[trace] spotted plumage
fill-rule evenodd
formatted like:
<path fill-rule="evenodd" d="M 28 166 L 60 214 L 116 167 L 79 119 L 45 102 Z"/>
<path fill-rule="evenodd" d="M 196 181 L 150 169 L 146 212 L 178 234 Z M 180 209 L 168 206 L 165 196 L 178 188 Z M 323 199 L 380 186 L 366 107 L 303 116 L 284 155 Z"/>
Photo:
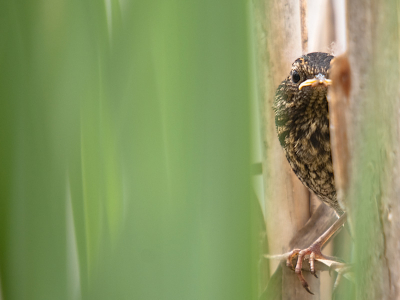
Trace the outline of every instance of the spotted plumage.
<path fill-rule="evenodd" d="M 329 119 L 327 97 L 327 85 L 322 83 L 321 79 L 329 78 L 329 67 L 333 56 L 326 53 L 315 52 L 304 55 L 294 62 L 289 76 L 280 84 L 276 92 L 274 104 L 275 120 L 279 141 L 294 172 L 305 186 L 313 192 L 324 202 L 334 209 L 340 216 L 343 212 L 338 203 L 335 188 L 330 144 Z M 315 79 L 315 83 L 309 83 L 312 79 Z"/>

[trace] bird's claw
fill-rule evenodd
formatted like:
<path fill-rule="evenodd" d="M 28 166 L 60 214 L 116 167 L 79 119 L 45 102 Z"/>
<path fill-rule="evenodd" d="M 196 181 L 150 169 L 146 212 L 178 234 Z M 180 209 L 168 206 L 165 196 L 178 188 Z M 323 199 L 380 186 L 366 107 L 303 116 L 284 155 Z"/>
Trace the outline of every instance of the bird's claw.
<path fill-rule="evenodd" d="M 318 243 L 314 243 L 309 247 L 303 250 L 297 249 L 292 250 L 289 254 L 286 261 L 286 265 L 293 270 L 294 270 L 300 281 L 302 285 L 309 293 L 315 295 L 311 291 L 307 282 L 304 277 L 302 273 L 303 261 L 308 255 L 309 257 L 310 272 L 318 279 L 315 269 L 315 259 L 325 258 L 321 252 L 321 248 Z M 294 267 L 292 261 L 297 255 L 297 260 L 296 267 Z"/>
<path fill-rule="evenodd" d="M 297 270 L 295 271 L 302 285 L 306 290 L 309 293 L 313 295 L 315 294 L 310 290 L 310 289 L 308 284 L 303 275 L 301 271 L 301 269 L 299 273 Z"/>
<path fill-rule="evenodd" d="M 290 252 L 289 252 L 286 262 L 287 268 L 288 266 L 291 270 L 295 271 L 295 267 L 292 262 L 293 258 L 298 255 L 301 250 L 299 249 L 294 249 Z"/>

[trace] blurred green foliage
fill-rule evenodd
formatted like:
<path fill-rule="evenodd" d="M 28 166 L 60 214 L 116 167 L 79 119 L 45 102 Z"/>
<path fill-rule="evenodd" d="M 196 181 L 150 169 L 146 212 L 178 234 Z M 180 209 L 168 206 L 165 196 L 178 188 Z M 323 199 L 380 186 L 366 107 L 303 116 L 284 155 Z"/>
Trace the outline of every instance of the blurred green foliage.
<path fill-rule="evenodd" d="M 0 256 L 2 299 L 252 299 L 256 298 L 255 238 L 250 194 L 250 100 L 252 96 L 249 4 L 244 0 L 160 1 L 20 0 L 0 3 L 0 194 Z"/>

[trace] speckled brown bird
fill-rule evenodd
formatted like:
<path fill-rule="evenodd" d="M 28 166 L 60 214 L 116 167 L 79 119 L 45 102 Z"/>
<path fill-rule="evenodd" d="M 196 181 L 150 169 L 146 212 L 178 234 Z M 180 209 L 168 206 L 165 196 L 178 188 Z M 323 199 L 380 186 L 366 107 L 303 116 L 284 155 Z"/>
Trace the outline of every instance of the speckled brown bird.
<path fill-rule="evenodd" d="M 330 142 L 329 121 L 329 115 L 327 97 L 328 86 L 332 83 L 329 77 L 330 63 L 334 57 L 326 53 L 316 52 L 304 55 L 297 59 L 293 64 L 289 75 L 279 86 L 276 92 L 274 104 L 275 122 L 279 140 L 288 161 L 294 172 L 303 184 L 314 193 L 325 203 L 334 209 L 340 218 L 316 241 L 309 248 L 302 250 L 294 248 L 287 260 L 287 265 L 291 267 L 291 259 L 298 254 L 298 259 L 295 271 L 304 287 L 311 293 L 301 272 L 302 266 L 302 261 L 306 255 L 310 255 L 310 262 L 311 272 L 315 275 L 314 258 L 327 258 L 320 251 L 323 244 L 344 224 L 346 216 L 338 201 L 335 186 Z"/>
<path fill-rule="evenodd" d="M 289 76 L 279 86 L 276 93 L 274 104 L 276 126 L 280 143 L 284 150 L 287 159 L 294 172 L 305 186 L 313 192 L 324 202 L 331 207 L 340 215 L 344 213 L 337 200 L 334 179 L 330 142 L 328 105 L 327 98 L 327 89 L 331 82 L 329 78 L 329 67 L 333 56 L 326 53 L 317 52 L 304 55 L 294 62 Z"/>

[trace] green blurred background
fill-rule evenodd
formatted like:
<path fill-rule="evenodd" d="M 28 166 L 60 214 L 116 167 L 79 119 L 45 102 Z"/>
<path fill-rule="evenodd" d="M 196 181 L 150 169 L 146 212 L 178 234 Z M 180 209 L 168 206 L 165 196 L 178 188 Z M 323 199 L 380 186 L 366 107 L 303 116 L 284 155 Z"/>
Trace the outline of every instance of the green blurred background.
<path fill-rule="evenodd" d="M 0 2 L 0 262 L 2 299 L 255 299 L 257 294 L 256 248 L 250 177 L 250 119 L 253 94 L 250 8 L 247 0 L 166 1 L 21 0 Z"/>

